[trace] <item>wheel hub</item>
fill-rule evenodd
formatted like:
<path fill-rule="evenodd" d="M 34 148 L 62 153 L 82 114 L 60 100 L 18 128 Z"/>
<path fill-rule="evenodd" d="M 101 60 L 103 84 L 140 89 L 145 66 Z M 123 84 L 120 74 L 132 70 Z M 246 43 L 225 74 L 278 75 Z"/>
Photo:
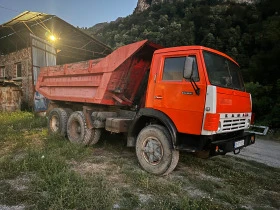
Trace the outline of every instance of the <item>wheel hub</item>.
<path fill-rule="evenodd" d="M 52 116 L 51 119 L 51 124 L 50 122 L 51 125 L 51 129 L 54 131 L 52 132 L 57 132 L 59 129 L 59 120 L 57 116 Z"/>
<path fill-rule="evenodd" d="M 72 124 L 72 126 L 73 130 L 72 128 L 74 136 L 79 137 L 81 134 L 81 126 L 78 121 L 74 121 Z"/>
<path fill-rule="evenodd" d="M 157 165 L 161 160 L 163 156 L 163 149 L 161 144 L 158 139 L 152 138 L 147 138 L 143 143 L 143 155 L 144 157 L 147 162 L 153 165 Z"/>

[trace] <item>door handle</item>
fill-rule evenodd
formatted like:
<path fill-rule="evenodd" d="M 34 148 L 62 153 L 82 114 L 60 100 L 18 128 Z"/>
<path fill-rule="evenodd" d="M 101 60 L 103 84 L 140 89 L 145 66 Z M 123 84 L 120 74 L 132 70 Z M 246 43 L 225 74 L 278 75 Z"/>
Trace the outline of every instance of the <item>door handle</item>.
<path fill-rule="evenodd" d="M 160 96 L 156 96 L 153 98 L 158 99 L 162 99 L 164 97 Z"/>

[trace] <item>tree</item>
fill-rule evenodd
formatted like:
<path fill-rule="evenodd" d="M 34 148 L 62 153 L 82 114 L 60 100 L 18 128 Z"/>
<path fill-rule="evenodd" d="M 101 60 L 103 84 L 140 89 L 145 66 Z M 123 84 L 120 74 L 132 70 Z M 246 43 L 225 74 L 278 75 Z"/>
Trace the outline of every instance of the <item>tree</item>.
<path fill-rule="evenodd" d="M 204 38 L 201 43 L 203 44 L 201 45 L 203 45 L 210 48 L 215 48 L 215 38 L 212 33 L 208 33 Z"/>
<path fill-rule="evenodd" d="M 271 113 L 277 114 L 279 111 L 278 107 L 280 103 L 276 92 L 279 91 L 278 86 L 280 75 L 280 17 L 279 13 L 280 7 L 279 0 L 261 0 L 251 4 L 239 3 L 231 1 L 213 0 L 189 0 L 185 1 L 175 1 L 171 4 L 164 0 L 165 3 L 152 5 L 148 10 L 138 14 L 133 14 L 127 17 L 114 22 L 98 24 L 94 27 L 82 30 L 86 31 L 107 44 L 113 48 L 136 41 L 147 39 L 167 47 L 171 46 L 186 45 L 202 45 L 217 49 L 230 55 L 235 58 L 242 68 L 242 72 L 244 76 L 244 81 L 249 84 L 254 84 L 250 90 L 260 92 L 258 88 L 265 89 L 264 95 L 258 94 L 254 100 L 254 108 L 258 113 L 257 120 L 268 122 L 274 126 L 279 124 L 269 121 L 266 116 L 272 116 Z M 262 108 L 266 112 L 261 112 Z"/>

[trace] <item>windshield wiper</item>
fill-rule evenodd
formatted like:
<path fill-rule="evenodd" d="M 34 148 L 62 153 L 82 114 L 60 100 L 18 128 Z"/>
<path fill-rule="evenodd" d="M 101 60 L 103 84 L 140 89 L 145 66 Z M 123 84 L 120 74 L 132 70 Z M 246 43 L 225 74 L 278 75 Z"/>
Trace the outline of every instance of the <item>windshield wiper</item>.
<path fill-rule="evenodd" d="M 200 95 L 200 89 L 197 85 L 192 76 L 190 79 L 190 81 L 192 86 L 196 94 L 196 95 Z"/>
<path fill-rule="evenodd" d="M 230 72 L 228 61 L 225 61 L 227 68 L 229 77 L 225 78 L 226 82 L 227 87 L 228 86 L 232 85 L 232 76 Z"/>

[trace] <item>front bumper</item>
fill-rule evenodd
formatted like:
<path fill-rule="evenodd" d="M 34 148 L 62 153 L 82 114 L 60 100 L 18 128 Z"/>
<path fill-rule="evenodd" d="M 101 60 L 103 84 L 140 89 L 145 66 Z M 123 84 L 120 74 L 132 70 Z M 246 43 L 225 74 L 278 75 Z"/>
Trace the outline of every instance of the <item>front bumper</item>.
<path fill-rule="evenodd" d="M 240 149 L 255 143 L 255 134 L 253 133 L 246 133 L 246 132 L 241 135 L 242 136 L 237 136 L 233 138 L 226 139 L 213 141 L 211 143 L 210 152 L 210 156 L 225 154 L 228 152 L 232 152 L 239 153 Z"/>

